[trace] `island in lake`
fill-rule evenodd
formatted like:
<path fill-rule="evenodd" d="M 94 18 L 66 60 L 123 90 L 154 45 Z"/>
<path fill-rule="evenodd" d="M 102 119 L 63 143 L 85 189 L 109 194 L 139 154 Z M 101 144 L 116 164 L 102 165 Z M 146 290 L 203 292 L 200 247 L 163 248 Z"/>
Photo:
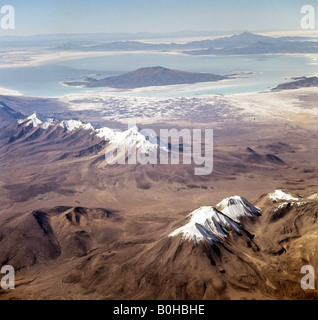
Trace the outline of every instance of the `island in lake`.
<path fill-rule="evenodd" d="M 179 71 L 158 66 L 154 67 L 141 68 L 125 74 L 117 76 L 113 76 L 98 80 L 94 78 L 89 77 L 82 81 L 64 82 L 65 85 L 72 86 L 79 86 L 91 88 L 96 87 L 108 87 L 122 89 L 130 89 L 154 86 L 162 86 L 182 84 L 192 84 L 206 82 L 214 82 L 232 78 L 234 75 L 225 75 L 225 76 L 206 73 L 198 73 Z"/>

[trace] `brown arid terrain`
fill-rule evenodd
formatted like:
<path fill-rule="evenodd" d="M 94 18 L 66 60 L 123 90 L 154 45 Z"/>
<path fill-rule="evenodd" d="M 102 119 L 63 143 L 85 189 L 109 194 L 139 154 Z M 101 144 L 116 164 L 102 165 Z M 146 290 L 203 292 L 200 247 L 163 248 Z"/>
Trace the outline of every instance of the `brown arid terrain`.
<path fill-rule="evenodd" d="M 22 121 L 33 113 L 26 107 L 24 111 L 12 97 L 0 97 L 0 265 L 12 265 L 16 271 L 16 290 L 0 290 L 0 299 L 318 299 L 317 281 L 315 290 L 303 290 L 300 285 L 302 265 L 311 265 L 318 273 L 317 182 L 317 116 L 313 113 L 317 102 L 312 98 L 315 89 L 307 88 L 299 91 L 261 93 L 253 96 L 245 95 L 229 97 L 227 101 L 231 109 L 228 119 L 223 117 L 206 122 L 201 114 L 191 122 L 186 117 L 183 121 L 149 121 L 148 127 L 158 132 L 162 128 L 212 128 L 214 132 L 213 150 L 214 154 L 213 172 L 206 176 L 194 176 L 195 165 L 106 165 L 105 150 L 108 143 L 91 128 L 81 125 L 70 131 L 56 119 L 44 130 L 35 117 Z M 228 235 L 211 244 L 206 238 L 197 242 L 180 234 L 170 236 L 174 231 L 188 224 L 188 215 L 202 206 L 217 207 L 221 216 L 226 215 L 217 204 L 237 194 L 261 210 L 261 214 L 254 217 L 245 216 L 238 221 L 232 217 L 220 230 Z M 291 198 L 273 199 L 274 190 L 282 190 Z M 55 110 L 61 110 L 60 116 L 77 114 L 59 104 Z M 48 109 L 44 107 L 46 116 L 56 116 Z M 204 112 L 210 112 L 202 105 Z"/>

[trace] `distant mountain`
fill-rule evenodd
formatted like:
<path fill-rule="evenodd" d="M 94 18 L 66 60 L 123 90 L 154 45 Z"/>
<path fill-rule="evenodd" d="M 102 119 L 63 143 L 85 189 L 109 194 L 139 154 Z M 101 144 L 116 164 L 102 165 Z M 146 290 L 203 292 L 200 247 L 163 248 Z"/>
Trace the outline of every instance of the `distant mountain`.
<path fill-rule="evenodd" d="M 239 47 L 229 46 L 222 48 L 211 48 L 203 50 L 199 50 L 185 51 L 184 53 L 195 55 L 238 55 L 261 54 L 266 54 L 289 53 L 316 53 L 317 49 L 317 43 L 308 41 L 306 42 L 279 41 L 259 41 L 249 44 L 245 46 L 243 45 Z"/>
<path fill-rule="evenodd" d="M 189 48 L 213 48 L 218 49 L 223 48 L 227 48 L 244 47 L 260 41 L 266 41 L 272 43 L 279 42 L 279 39 L 261 35 L 255 34 L 249 32 L 245 32 L 239 35 L 235 35 L 228 37 L 224 37 L 212 40 L 195 41 L 185 44 L 184 47 Z"/>
<path fill-rule="evenodd" d="M 306 87 L 318 87 L 318 77 L 316 76 L 312 76 L 314 77 L 304 77 L 291 82 L 280 84 L 271 90 L 273 91 L 288 90 L 292 89 L 296 89 Z"/>
<path fill-rule="evenodd" d="M 46 34 L 42 34 L 27 36 L 0 36 L 1 42 L 25 42 L 26 44 L 32 42 L 39 42 L 43 41 L 47 42 L 49 41 L 54 42 L 70 41 L 80 42 L 85 41 L 86 42 L 116 41 L 139 40 L 175 38 L 181 37 L 184 38 L 188 37 L 209 36 L 213 35 L 214 36 L 228 34 L 228 32 L 208 31 L 183 30 L 185 31 L 174 32 L 172 33 L 151 33 L 147 32 L 127 33 L 82 33 Z"/>
<path fill-rule="evenodd" d="M 275 38 L 256 34 L 249 32 L 244 33 L 227 37 L 224 37 L 211 40 L 210 39 L 198 41 L 194 41 L 182 44 L 176 43 L 147 43 L 139 41 L 118 41 L 102 43 L 97 43 L 90 45 L 84 45 L 76 41 L 65 43 L 52 49 L 56 50 L 101 51 L 137 51 L 141 50 L 168 51 L 181 51 L 186 54 L 197 55 L 212 55 L 216 54 L 220 55 L 241 54 L 255 54 L 278 53 L 315 53 L 317 50 L 317 41 L 307 41 L 313 38 L 293 37 L 287 37 Z"/>
<path fill-rule="evenodd" d="M 205 73 L 197 73 L 187 72 L 169 69 L 158 66 L 159 67 L 152 67 L 142 68 L 122 75 L 109 77 L 99 80 L 89 78 L 82 82 L 65 82 L 66 85 L 74 86 L 95 87 L 106 87 L 126 89 L 154 86 L 161 86 L 181 84 L 191 84 L 203 82 L 213 82 L 228 79 L 228 76 L 224 76 Z"/>
<path fill-rule="evenodd" d="M 257 42 L 262 41 L 272 42 L 274 43 L 279 41 L 278 39 L 246 32 L 236 35 L 210 40 L 193 41 L 184 44 L 168 43 L 148 43 L 137 41 L 117 41 L 94 45 L 88 46 L 82 46 L 78 44 L 67 43 L 57 48 L 59 49 L 68 50 L 100 51 L 115 51 L 120 50 L 125 51 L 148 50 L 173 50 L 196 49 L 213 48 L 240 47 L 250 45 Z"/>
<path fill-rule="evenodd" d="M 112 42 L 109 42 L 101 44 L 81 45 L 81 44 L 69 42 L 54 48 L 60 50 L 75 51 L 130 51 L 151 50 L 156 50 L 160 51 L 165 50 L 182 49 L 182 46 L 174 43 L 166 44 L 163 43 L 159 44 L 146 43 L 138 41 L 116 41 Z"/>
<path fill-rule="evenodd" d="M 28 117 L 15 112 L 8 107 L 15 116 L 11 122 L 12 130 L 3 130 L 0 134 L 0 141 L 3 139 L 5 145 L 16 143 L 33 141 L 40 137 L 45 137 L 46 140 L 57 142 L 67 135 L 78 134 L 91 137 L 103 142 L 100 146 L 104 147 L 106 142 L 112 146 L 112 151 L 119 148 L 124 150 L 123 158 L 125 155 L 125 150 L 131 150 L 135 146 L 139 150 L 149 153 L 160 148 L 167 151 L 171 147 L 167 144 L 161 142 L 159 138 L 153 136 L 146 131 L 136 126 L 132 127 L 125 131 L 117 131 L 107 127 L 96 129 L 89 123 L 83 123 L 78 120 L 65 120 L 59 121 L 52 118 L 45 118 L 35 113 Z M 94 152 L 97 150 L 100 152 L 99 144 L 91 146 L 89 149 L 84 149 L 80 151 L 78 156 L 87 155 L 90 151 Z M 75 154 L 70 154 L 67 152 L 60 157 L 64 159 Z M 5 119 L 0 112 L 0 124 Z"/>

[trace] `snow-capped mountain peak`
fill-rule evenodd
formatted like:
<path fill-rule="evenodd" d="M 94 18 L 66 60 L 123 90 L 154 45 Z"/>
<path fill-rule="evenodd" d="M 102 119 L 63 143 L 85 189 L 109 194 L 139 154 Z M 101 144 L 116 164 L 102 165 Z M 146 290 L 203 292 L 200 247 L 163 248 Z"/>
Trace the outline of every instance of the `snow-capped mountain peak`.
<path fill-rule="evenodd" d="M 158 141 L 154 142 L 149 141 L 149 137 L 137 126 L 134 126 L 125 131 L 116 133 L 111 142 L 120 146 L 128 148 L 136 146 L 135 147 L 138 149 L 142 148 L 141 149 L 146 152 L 158 147 L 157 142 Z"/>
<path fill-rule="evenodd" d="M 163 149 L 168 150 L 168 146 L 163 143 L 153 134 L 145 130 L 141 129 L 137 126 L 133 126 L 124 131 L 116 131 L 109 128 L 102 128 L 96 130 L 98 137 L 104 138 L 112 144 L 121 148 L 126 149 L 135 148 L 140 150 L 145 153 L 153 151 L 158 148 L 162 148 Z"/>
<path fill-rule="evenodd" d="M 261 215 L 261 210 L 251 204 L 244 198 L 240 196 L 234 196 L 222 200 L 216 207 L 208 206 L 201 207 L 188 215 L 189 222 L 184 226 L 176 230 L 169 235 L 171 238 L 182 234 L 182 240 L 193 240 L 195 244 L 202 241 L 206 241 L 213 246 L 214 244 L 222 242 L 228 237 L 230 230 L 233 230 L 239 234 L 241 234 L 242 227 L 241 222 L 242 218 L 247 217 L 252 218 L 252 217 Z"/>
<path fill-rule="evenodd" d="M 240 222 L 243 217 L 249 217 L 258 216 L 261 214 L 261 210 L 250 203 L 244 198 L 240 196 L 232 196 L 234 197 L 227 198 L 221 201 L 216 207 L 226 215 L 232 219 L 238 222 Z"/>
<path fill-rule="evenodd" d="M 18 120 L 19 125 L 20 124 L 25 123 L 25 126 L 29 126 L 31 125 L 35 128 L 39 127 L 43 122 L 43 121 L 39 119 L 36 113 L 33 113 L 33 114 L 25 119 L 22 119 Z"/>
<path fill-rule="evenodd" d="M 57 122 L 55 120 L 51 118 L 46 118 L 40 117 L 36 114 L 38 113 L 33 113 L 32 115 L 24 119 L 22 119 L 18 120 L 18 124 L 24 124 L 26 127 L 31 126 L 34 128 L 36 128 L 40 127 L 45 130 L 49 128 L 49 126 L 53 125 Z"/>
<path fill-rule="evenodd" d="M 96 134 L 96 136 L 100 138 L 104 138 L 105 140 L 109 141 L 114 137 L 115 133 L 116 132 L 112 129 L 107 127 L 103 127 L 95 130 Z"/>
<path fill-rule="evenodd" d="M 95 130 L 93 126 L 90 123 L 84 124 L 80 121 L 78 120 L 64 120 L 59 123 L 59 126 L 66 130 L 70 132 L 78 129 L 81 128 L 85 130 Z"/>
<path fill-rule="evenodd" d="M 240 233 L 240 228 L 239 224 L 219 211 L 213 207 L 208 207 L 204 206 L 194 211 L 188 215 L 189 222 L 184 226 L 176 230 L 169 235 L 171 237 L 175 237 L 182 233 L 182 240 L 193 240 L 195 244 L 205 240 L 209 242 L 212 246 L 217 243 L 221 243 L 228 235 L 230 229 L 234 230 L 238 233 Z"/>

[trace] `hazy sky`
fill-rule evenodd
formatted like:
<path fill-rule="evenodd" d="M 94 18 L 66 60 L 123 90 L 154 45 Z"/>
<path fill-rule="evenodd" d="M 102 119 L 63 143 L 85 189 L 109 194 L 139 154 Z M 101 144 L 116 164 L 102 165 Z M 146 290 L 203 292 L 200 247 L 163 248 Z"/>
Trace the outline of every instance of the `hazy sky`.
<path fill-rule="evenodd" d="M 16 30 L 11 32 L 0 30 L 0 35 L 9 34 L 25 35 L 55 33 L 80 33 L 103 32 L 111 33 L 120 32 L 139 32 L 143 31 L 159 33 L 173 32 L 185 30 L 216 30 L 225 31 L 240 30 L 248 31 L 295 30 L 300 29 L 300 21 L 301 17 L 300 10 L 303 5 L 314 5 L 317 9 L 317 0 L 154 0 L 95 0 L 91 1 L 85 0 L 0 0 L 0 7 L 6 4 L 12 5 L 16 12 Z"/>

